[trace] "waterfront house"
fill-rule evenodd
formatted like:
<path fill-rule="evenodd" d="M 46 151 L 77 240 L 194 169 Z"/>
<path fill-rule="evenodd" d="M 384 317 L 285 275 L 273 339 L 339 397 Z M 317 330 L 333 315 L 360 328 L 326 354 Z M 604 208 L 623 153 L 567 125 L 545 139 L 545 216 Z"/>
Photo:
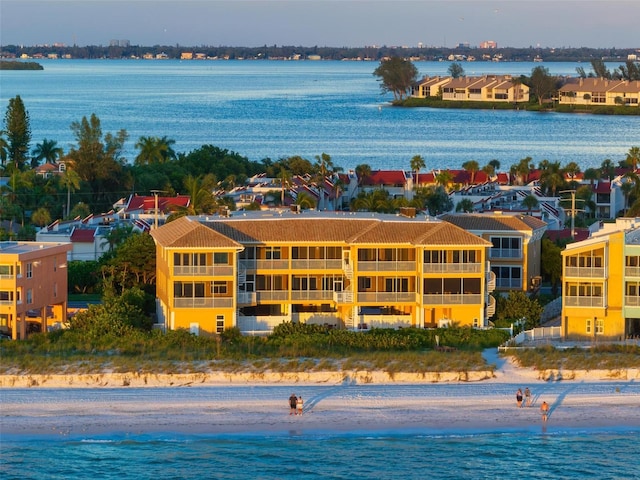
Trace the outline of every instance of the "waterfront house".
<path fill-rule="evenodd" d="M 621 339 L 640 336 L 640 223 L 638 219 L 618 218 L 615 224 L 600 223 L 601 228 L 585 240 L 569 244 L 562 253 L 563 267 L 562 283 L 563 287 L 562 329 L 564 338 L 591 339 Z"/>
<path fill-rule="evenodd" d="M 66 320 L 67 296 L 67 252 L 71 250 L 71 244 L 39 242 L 21 242 L 5 241 L 0 243 L 0 332 L 8 334 L 14 339 L 25 339 L 30 331 L 47 331 L 49 327 L 55 324 L 61 325 Z"/>
<path fill-rule="evenodd" d="M 529 102 L 529 87 L 523 84 L 519 80 L 508 75 L 485 75 L 477 77 L 466 76 L 457 78 L 425 77 L 412 87 L 412 97 L 419 98 L 425 98 L 441 96 L 442 100 L 497 102 Z"/>
<path fill-rule="evenodd" d="M 489 295 L 493 287 L 487 261 L 489 242 L 450 223 L 418 217 L 366 213 L 305 211 L 296 214 L 288 210 L 236 213 L 226 217 L 183 217 L 150 232 L 157 245 L 157 311 L 159 323 L 166 329 L 187 329 L 196 334 L 213 334 L 237 326 L 243 333 L 264 334 L 283 322 L 303 322 L 364 331 L 371 328 L 434 327 L 452 324 L 484 327 L 495 310 L 495 300 Z"/>
<path fill-rule="evenodd" d="M 488 241 L 491 245 L 488 257 L 491 273 L 495 275 L 496 289 L 503 291 L 532 291 L 540 286 L 541 240 L 548 226 L 545 222 L 535 217 L 518 213 L 496 211 L 487 213 L 453 214 L 441 215 L 442 220 L 449 222 Z"/>
<path fill-rule="evenodd" d="M 577 78 L 575 79 L 570 79 L 558 90 L 558 97 L 560 105 L 589 105 L 600 106 L 607 105 L 611 106 L 618 105 L 624 105 L 638 108 L 640 96 L 640 81 L 615 80 L 600 78 Z"/>

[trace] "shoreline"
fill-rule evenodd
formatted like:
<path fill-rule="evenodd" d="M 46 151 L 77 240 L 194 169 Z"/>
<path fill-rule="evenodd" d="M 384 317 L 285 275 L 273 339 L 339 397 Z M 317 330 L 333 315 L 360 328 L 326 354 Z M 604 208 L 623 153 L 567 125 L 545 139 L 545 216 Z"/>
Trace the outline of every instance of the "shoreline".
<path fill-rule="evenodd" d="M 0 433 L 5 440 L 27 441 L 31 438 L 64 440 L 105 438 L 109 440 L 148 437 L 251 435 L 271 436 L 346 435 L 465 435 L 507 433 L 624 432 L 640 435 L 640 369 L 588 371 L 537 371 L 516 366 L 511 359 L 497 358 L 496 352 L 486 352 L 487 363 L 496 365 L 494 370 L 470 373 L 451 372 L 432 376 L 412 373 L 390 375 L 381 371 L 285 373 L 214 372 L 186 374 L 103 373 L 76 375 L 0 375 Z M 304 397 L 304 415 L 289 415 L 288 398 L 292 393 Z M 515 400 L 516 389 L 531 388 L 533 406 L 517 408 Z M 548 423 L 543 424 L 539 408 L 544 400 L 551 406 Z"/>

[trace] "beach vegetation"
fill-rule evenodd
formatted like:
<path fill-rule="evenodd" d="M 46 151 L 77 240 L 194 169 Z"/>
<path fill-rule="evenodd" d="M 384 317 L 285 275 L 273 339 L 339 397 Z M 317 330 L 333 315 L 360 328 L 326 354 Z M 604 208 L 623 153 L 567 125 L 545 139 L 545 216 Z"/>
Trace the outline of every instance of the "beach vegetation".
<path fill-rule="evenodd" d="M 599 345 L 594 343 L 585 347 L 563 348 L 557 348 L 551 345 L 537 348 L 517 349 L 509 352 L 521 367 L 532 368 L 540 371 L 547 370 L 585 370 L 589 371 L 598 370 L 614 370 L 634 368 L 640 368 L 640 347 L 636 344 L 615 344 Z"/>
<path fill-rule="evenodd" d="M 6 136 L 7 167 L 18 171 L 23 170 L 30 166 L 29 157 L 29 148 L 31 137 L 30 117 L 20 96 L 19 95 L 10 99 L 5 113 L 3 134 Z"/>

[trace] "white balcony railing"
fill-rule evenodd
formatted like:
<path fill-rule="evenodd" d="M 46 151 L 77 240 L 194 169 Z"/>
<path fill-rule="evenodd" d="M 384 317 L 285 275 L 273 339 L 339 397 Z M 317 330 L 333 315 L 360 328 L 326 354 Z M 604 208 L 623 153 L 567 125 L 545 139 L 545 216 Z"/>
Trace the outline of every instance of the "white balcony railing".
<path fill-rule="evenodd" d="M 491 248 L 489 254 L 491 259 L 504 258 L 508 258 L 512 259 L 523 258 L 522 249 L 497 248 Z"/>
<path fill-rule="evenodd" d="M 480 273 L 482 264 L 478 263 L 423 263 L 423 273 Z"/>
<path fill-rule="evenodd" d="M 625 269 L 625 276 L 630 277 L 640 277 L 640 267 L 636 266 L 626 266 Z"/>
<path fill-rule="evenodd" d="M 342 267 L 342 259 L 292 259 L 291 264 L 292 269 L 309 270 L 340 270 Z"/>
<path fill-rule="evenodd" d="M 391 271 L 414 272 L 416 268 L 416 263 L 413 261 L 358 261 L 357 265 L 359 271 L 365 272 L 386 271 Z"/>
<path fill-rule="evenodd" d="M 600 296 L 564 296 L 563 299 L 564 305 L 567 307 L 604 307 L 605 303 L 604 297 Z"/>
<path fill-rule="evenodd" d="M 187 298 L 183 297 L 178 297 L 174 298 L 174 308 L 231 308 L 233 305 L 233 298 L 229 297 L 191 297 Z"/>
<path fill-rule="evenodd" d="M 399 303 L 416 302 L 416 292 L 358 292 L 357 295 L 358 302 L 379 303 L 388 302 Z"/>
<path fill-rule="evenodd" d="M 291 300 L 333 300 L 333 291 L 329 290 L 318 290 L 314 291 L 306 290 L 302 291 L 296 290 L 291 292 Z"/>
<path fill-rule="evenodd" d="M 347 290 L 339 292 L 333 292 L 333 298 L 336 303 L 353 303 L 353 291 Z"/>
<path fill-rule="evenodd" d="M 482 296 L 481 294 L 458 294 L 447 293 L 443 294 L 427 294 L 423 295 L 423 305 L 442 305 L 453 304 L 457 305 L 464 304 L 479 304 L 483 303 Z"/>
<path fill-rule="evenodd" d="M 606 269 L 603 267 L 565 267 L 565 275 L 568 277 L 578 277 L 582 278 L 586 277 L 595 278 L 606 278 Z"/>
<path fill-rule="evenodd" d="M 228 265 L 217 265 L 215 266 L 173 266 L 173 272 L 174 276 L 214 276 L 218 277 L 223 276 L 233 276 L 233 267 Z"/>

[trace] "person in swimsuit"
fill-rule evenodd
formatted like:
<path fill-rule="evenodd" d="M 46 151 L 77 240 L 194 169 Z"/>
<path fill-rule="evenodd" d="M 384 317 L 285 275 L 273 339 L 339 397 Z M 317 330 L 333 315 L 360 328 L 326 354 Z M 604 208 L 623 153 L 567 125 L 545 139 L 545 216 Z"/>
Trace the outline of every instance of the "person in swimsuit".
<path fill-rule="evenodd" d="M 545 401 L 543 401 L 540 408 L 543 423 L 546 423 L 548 418 L 549 412 L 549 408 L 550 410 L 548 403 Z"/>
<path fill-rule="evenodd" d="M 289 399 L 290 411 L 290 415 L 295 414 L 296 414 L 297 398 L 294 393 L 290 395 Z"/>
<path fill-rule="evenodd" d="M 525 403 L 527 407 L 531 407 L 532 403 L 531 391 L 530 390 L 527 386 L 524 391 Z"/>
<path fill-rule="evenodd" d="M 297 415 L 303 415 L 303 400 L 301 396 L 300 395 L 297 399 Z"/>
<path fill-rule="evenodd" d="M 521 408 L 522 406 L 523 397 L 522 390 L 520 389 L 518 389 L 516 393 L 516 399 L 518 408 Z"/>

